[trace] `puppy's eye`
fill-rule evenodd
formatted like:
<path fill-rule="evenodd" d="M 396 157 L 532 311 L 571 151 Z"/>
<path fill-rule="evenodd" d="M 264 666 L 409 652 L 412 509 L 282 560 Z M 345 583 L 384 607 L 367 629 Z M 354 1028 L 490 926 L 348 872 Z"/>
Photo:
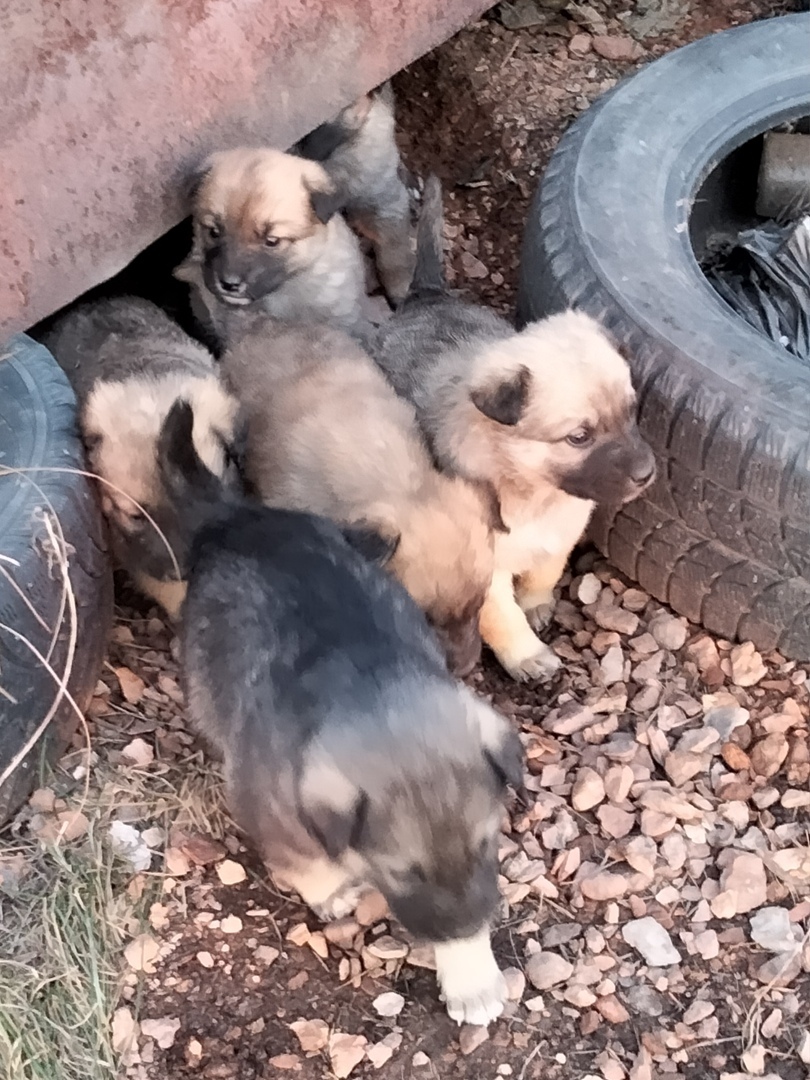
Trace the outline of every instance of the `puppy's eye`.
<path fill-rule="evenodd" d="M 205 225 L 205 230 L 209 239 L 215 240 L 221 237 L 222 231 L 218 223 L 214 222 L 211 222 Z"/>
<path fill-rule="evenodd" d="M 574 448 L 583 448 L 588 446 L 593 443 L 594 439 L 593 432 L 587 428 L 580 428 L 571 433 L 567 436 L 565 441 Z"/>
<path fill-rule="evenodd" d="M 272 235 L 265 235 L 263 240 L 264 245 L 269 248 L 276 248 L 280 243 L 280 238 L 276 236 Z"/>

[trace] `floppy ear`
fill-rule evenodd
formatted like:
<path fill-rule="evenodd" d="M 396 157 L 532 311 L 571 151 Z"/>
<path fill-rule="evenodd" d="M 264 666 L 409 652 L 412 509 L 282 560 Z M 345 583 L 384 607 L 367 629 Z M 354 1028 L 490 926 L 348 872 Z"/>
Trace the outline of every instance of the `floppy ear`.
<path fill-rule="evenodd" d="M 501 786 L 508 784 L 518 791 L 523 787 L 523 771 L 524 753 L 522 744 L 518 736 L 507 720 L 502 717 L 483 701 L 473 699 L 469 712 L 471 721 L 477 728 L 480 735 L 484 756 Z"/>
<path fill-rule="evenodd" d="M 313 211 L 320 222 L 326 224 L 334 215 L 342 209 L 345 201 L 342 193 L 337 190 L 326 191 L 317 189 L 310 189 L 310 200 Z"/>
<path fill-rule="evenodd" d="M 379 527 L 363 524 L 344 526 L 341 530 L 349 545 L 357 551 L 370 562 L 381 567 L 385 567 L 395 553 L 399 545 L 401 537 L 399 533 L 387 534 Z"/>
<path fill-rule="evenodd" d="M 500 502 L 496 487 L 491 481 L 477 479 L 471 482 L 477 488 L 485 504 L 488 513 L 491 530 L 506 534 L 511 531 L 502 518 Z"/>
<path fill-rule="evenodd" d="M 213 156 L 209 156 L 192 169 L 186 177 L 183 186 L 183 192 L 187 203 L 191 204 L 196 198 L 203 182 L 206 178 L 211 170 L 213 163 Z"/>
<path fill-rule="evenodd" d="M 531 374 L 528 368 L 521 366 L 514 374 L 504 379 L 494 379 L 484 386 L 474 389 L 470 396 L 477 409 L 490 419 L 505 426 L 513 426 L 517 424 L 524 413 L 528 398 Z"/>
<path fill-rule="evenodd" d="M 299 804 L 304 825 L 310 833 L 322 846 L 331 859 L 338 859 L 348 849 L 358 847 L 366 820 L 368 808 L 368 796 L 341 773 L 320 745 L 314 744 L 306 754 L 299 782 Z"/>

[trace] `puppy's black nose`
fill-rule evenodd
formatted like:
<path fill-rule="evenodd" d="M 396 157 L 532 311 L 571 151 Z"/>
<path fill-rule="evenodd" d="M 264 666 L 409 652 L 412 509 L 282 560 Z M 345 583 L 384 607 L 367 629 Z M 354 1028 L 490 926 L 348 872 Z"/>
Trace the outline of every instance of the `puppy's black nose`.
<path fill-rule="evenodd" d="M 631 480 L 641 487 L 645 486 L 651 482 L 655 475 L 656 469 L 655 460 L 650 450 L 647 453 L 639 455 L 630 471 Z"/>
<path fill-rule="evenodd" d="M 224 293 L 236 296 L 241 295 L 244 291 L 244 282 L 239 276 L 232 274 L 221 274 L 218 279 L 219 286 Z"/>

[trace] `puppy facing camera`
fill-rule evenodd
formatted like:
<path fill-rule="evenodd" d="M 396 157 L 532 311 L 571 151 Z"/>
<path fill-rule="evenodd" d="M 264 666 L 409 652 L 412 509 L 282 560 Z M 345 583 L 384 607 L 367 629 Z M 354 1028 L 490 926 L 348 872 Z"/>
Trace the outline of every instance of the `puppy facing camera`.
<path fill-rule="evenodd" d="M 460 1023 L 485 1024 L 501 1014 L 506 986 L 492 953 L 488 929 L 497 907 L 497 843 L 506 785 L 522 783 L 522 746 L 507 722 L 448 674 L 441 651 L 421 611 L 398 583 L 361 553 L 337 524 L 311 514 L 250 504 L 228 493 L 199 457 L 192 439 L 192 409 L 177 402 L 164 423 L 158 452 L 162 479 L 190 532 L 188 590 L 180 633 L 189 713 L 196 728 L 224 759 L 228 796 L 234 817 L 258 849 L 271 873 L 293 889 L 321 916 L 345 913 L 350 893 L 365 885 L 378 888 L 408 931 L 435 945 L 438 981 L 450 1015 Z"/>
<path fill-rule="evenodd" d="M 321 164 L 271 148 L 242 148 L 212 154 L 195 183 L 192 198 L 194 237 L 191 254 L 175 271 L 176 278 L 190 283 L 193 309 L 207 331 L 223 344 L 223 309 L 254 304 L 278 319 L 310 319 L 331 321 L 350 332 L 360 333 L 363 327 L 364 269 L 359 243 L 339 212 L 344 197 Z"/>
<path fill-rule="evenodd" d="M 434 176 L 426 184 L 418 231 L 417 260 L 413 284 L 400 310 L 379 331 L 372 346 L 376 359 L 398 393 L 414 404 L 424 434 L 441 469 L 489 485 L 496 494 L 506 530 L 496 533 L 494 578 L 480 617 L 481 634 L 506 670 L 517 679 L 550 679 L 561 666 L 557 655 L 536 636 L 551 616 L 554 588 L 597 503 L 621 503 L 639 496 L 655 477 L 655 458 L 637 429 L 635 396 L 628 365 L 596 321 L 582 312 L 567 311 L 533 324 L 518 332 L 491 311 L 449 295 L 443 269 L 441 187 Z"/>
<path fill-rule="evenodd" d="M 162 423 L 176 400 L 182 396 L 194 405 L 194 446 L 208 468 L 230 486 L 240 483 L 233 456 L 237 434 L 237 403 L 220 384 L 210 353 L 181 330 L 162 310 L 148 301 L 130 296 L 78 305 L 57 319 L 42 338 L 71 381 L 79 403 L 79 420 L 89 467 L 100 479 L 99 494 L 115 558 L 143 593 L 154 599 L 175 619 L 178 615 L 185 591 L 183 576 L 186 553 L 181 509 L 167 499 L 157 464 L 157 442 Z"/>

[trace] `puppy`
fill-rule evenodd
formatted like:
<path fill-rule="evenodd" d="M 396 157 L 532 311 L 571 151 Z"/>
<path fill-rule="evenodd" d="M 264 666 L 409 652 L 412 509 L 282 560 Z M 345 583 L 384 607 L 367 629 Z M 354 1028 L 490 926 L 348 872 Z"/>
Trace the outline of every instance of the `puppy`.
<path fill-rule="evenodd" d="M 57 319 L 42 339 L 69 377 L 78 398 L 80 424 L 90 469 L 107 482 L 100 485 L 101 506 L 109 524 L 113 553 L 141 590 L 159 602 L 172 617 L 177 617 L 186 587 L 176 574 L 184 568 L 185 552 L 176 508 L 167 501 L 157 466 L 156 447 L 161 425 L 175 400 L 181 396 L 193 402 L 195 411 L 194 440 L 198 453 L 211 470 L 232 484 L 238 481 L 232 460 L 237 418 L 237 403 L 221 386 L 210 354 L 180 329 L 160 308 L 140 298 L 122 297 L 80 305 Z"/>
<path fill-rule="evenodd" d="M 459 675 L 469 673 L 481 656 L 478 617 L 492 577 L 492 511 L 484 495 L 465 479 L 446 477 L 435 469 L 424 445 L 412 406 L 397 396 L 368 354 L 342 331 L 322 325 L 283 324 L 256 313 L 230 320 L 241 327 L 228 331 L 233 343 L 222 358 L 223 375 L 241 402 L 247 427 L 244 456 L 245 479 L 267 505 L 314 512 L 346 524 L 366 523 L 390 540 L 395 549 L 389 567 L 425 612 L 445 647 L 450 668 Z"/>
<path fill-rule="evenodd" d="M 550 678 L 561 661 L 535 634 L 550 619 L 554 590 L 574 545 L 582 536 L 596 502 L 621 503 L 637 497 L 652 481 L 656 469 L 652 452 L 640 436 L 635 419 L 636 401 L 628 366 L 593 318 L 571 310 L 530 325 L 519 333 L 491 312 L 448 295 L 443 272 L 441 188 L 433 177 L 426 184 L 418 235 L 415 280 L 401 310 L 379 330 L 372 347 L 378 362 L 398 392 L 413 403 L 435 459 L 445 471 L 492 484 L 508 531 L 496 534 L 494 579 L 480 618 L 481 634 L 506 670 L 517 679 Z"/>
<path fill-rule="evenodd" d="M 394 93 L 389 81 L 341 111 L 335 119 L 318 127 L 293 147 L 292 152 L 302 157 L 321 162 L 345 198 L 345 213 L 351 226 L 371 243 L 380 282 L 392 307 L 398 305 L 406 296 L 413 272 L 414 258 L 412 249 L 411 198 L 405 181 L 408 175 L 402 163 L 395 138 Z"/>
<path fill-rule="evenodd" d="M 197 182 L 193 200 L 194 243 L 187 259 L 175 269 L 175 276 L 191 285 L 193 310 L 209 336 L 223 344 L 223 314 L 228 308 L 255 304 L 276 318 L 329 320 L 351 333 L 364 332 L 364 267 L 358 241 L 340 214 L 341 199 L 334 182 L 319 163 L 273 149 L 244 148 L 212 154 Z"/>
<path fill-rule="evenodd" d="M 438 979 L 450 1015 L 458 1022 L 486 1024 L 501 1012 L 505 985 L 490 948 L 489 925 L 498 903 L 496 849 L 505 783 L 520 784 L 522 773 L 520 741 L 501 717 L 448 675 L 440 651 L 422 614 L 399 584 L 352 547 L 336 525 L 315 516 L 225 500 L 220 482 L 203 466 L 191 442 L 192 409 L 178 402 L 167 419 L 161 439 L 160 461 L 164 481 L 194 535 L 181 639 L 189 714 L 198 730 L 223 756 L 231 810 L 273 873 L 323 917 L 346 913 L 356 887 L 372 885 L 384 893 L 393 912 L 410 932 L 435 944 Z"/>

